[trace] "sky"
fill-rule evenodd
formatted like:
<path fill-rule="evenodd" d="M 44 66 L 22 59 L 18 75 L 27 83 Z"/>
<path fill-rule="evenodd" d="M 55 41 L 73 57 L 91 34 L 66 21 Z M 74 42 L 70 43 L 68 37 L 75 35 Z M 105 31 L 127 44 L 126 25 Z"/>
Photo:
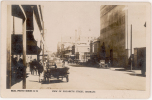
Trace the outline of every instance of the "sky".
<path fill-rule="evenodd" d="M 92 35 L 97 37 L 100 36 L 100 6 L 104 4 L 101 2 L 47 2 L 44 3 L 42 3 L 43 7 L 43 14 L 45 33 L 45 38 L 47 49 L 48 50 L 54 52 L 58 51 L 57 50 L 57 43 L 61 41 L 61 35 L 62 37 L 69 36 L 75 36 L 75 30 L 81 30 L 81 35 L 86 36 Z M 128 44 L 126 44 L 130 49 L 130 27 L 132 23 L 133 30 L 132 28 L 133 38 L 133 48 L 140 47 L 145 47 L 146 45 L 145 35 L 146 29 L 144 26 L 145 22 L 149 22 L 146 19 L 146 6 L 142 4 L 140 5 L 130 5 L 125 7 L 127 7 L 125 10 L 127 11 L 128 8 L 128 14 L 126 12 L 126 19 L 128 22 L 128 27 L 126 27 L 128 30 Z M 18 18 L 15 18 L 16 23 L 15 27 L 16 33 L 20 33 L 22 32 L 22 28 L 18 28 L 22 23 L 22 19 Z M 37 34 L 39 31 L 38 27 L 35 27 L 36 28 L 33 34 Z M 37 37 L 35 37 L 36 41 L 37 39 L 39 40 Z M 36 21 L 35 23 L 34 21 L 35 25 L 36 26 Z M 36 36 L 37 36 L 38 35 L 33 35 Z"/>
<path fill-rule="evenodd" d="M 57 51 L 57 43 L 61 41 L 61 36 L 75 36 L 75 30 L 81 30 L 81 35 L 86 35 L 91 34 L 95 36 L 100 36 L 100 5 L 97 3 L 93 3 L 69 2 L 63 3 L 65 2 L 54 2 L 44 5 L 44 18 L 45 36 L 46 44 L 49 51 L 53 51 L 53 52 Z"/>

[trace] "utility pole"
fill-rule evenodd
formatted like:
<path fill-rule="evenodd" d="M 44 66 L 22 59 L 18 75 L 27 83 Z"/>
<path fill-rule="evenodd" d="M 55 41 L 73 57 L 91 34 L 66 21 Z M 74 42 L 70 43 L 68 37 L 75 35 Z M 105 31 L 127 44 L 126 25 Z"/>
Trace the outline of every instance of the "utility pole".
<path fill-rule="evenodd" d="M 132 23 L 131 25 L 131 50 L 130 48 L 131 56 L 131 71 L 132 69 L 132 59 L 133 61 L 132 56 Z"/>
<path fill-rule="evenodd" d="M 77 30 L 75 30 L 75 56 L 77 52 Z M 77 56 L 76 57 L 77 59 Z"/>
<path fill-rule="evenodd" d="M 42 59 L 43 59 L 43 64 L 44 66 L 43 67 L 44 67 L 45 65 L 44 65 L 44 48 L 46 48 L 44 47 L 44 43 L 42 43 L 43 44 L 43 47 L 42 48 L 43 48 L 42 54 L 43 56 Z M 43 21 L 43 29 L 42 29 L 42 32 L 43 32 L 42 37 L 43 37 L 43 40 L 45 40 L 45 38 L 44 38 L 44 21 Z M 42 38 L 41 38 L 42 39 Z M 43 41 L 44 42 L 44 41 Z"/>

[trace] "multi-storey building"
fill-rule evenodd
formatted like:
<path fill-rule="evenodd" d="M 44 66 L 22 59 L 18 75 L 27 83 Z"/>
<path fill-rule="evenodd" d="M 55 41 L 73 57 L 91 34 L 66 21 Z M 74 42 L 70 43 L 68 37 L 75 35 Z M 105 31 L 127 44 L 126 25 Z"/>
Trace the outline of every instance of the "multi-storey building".
<path fill-rule="evenodd" d="M 110 5 L 108 6 L 101 6 L 100 11 L 100 32 L 101 42 L 101 46 L 105 45 L 105 50 L 106 55 L 105 55 L 107 59 L 109 58 L 114 66 L 118 66 L 117 64 L 121 65 L 120 66 L 124 64 L 126 55 L 125 46 L 125 11 L 121 10 L 125 8 L 125 6 L 123 5 L 119 6 L 115 5 Z"/>
<path fill-rule="evenodd" d="M 102 59 L 106 59 L 106 60 L 110 59 L 113 66 L 127 66 L 129 61 L 128 59 L 134 54 L 134 48 L 137 47 L 137 48 L 146 46 L 146 41 L 145 30 L 146 30 L 144 25 L 146 21 L 146 6 L 142 5 L 128 5 L 130 6 L 124 5 L 102 5 L 100 8 L 100 42 L 102 50 L 101 51 Z"/>

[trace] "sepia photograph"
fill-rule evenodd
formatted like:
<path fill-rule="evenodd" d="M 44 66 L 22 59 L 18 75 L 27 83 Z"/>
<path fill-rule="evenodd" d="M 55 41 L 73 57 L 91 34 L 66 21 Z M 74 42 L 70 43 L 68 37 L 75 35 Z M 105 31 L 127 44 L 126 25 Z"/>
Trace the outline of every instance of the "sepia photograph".
<path fill-rule="evenodd" d="M 1 62 L 3 66 L 1 66 L 1 76 L 2 82 L 1 89 L 6 91 L 2 93 L 4 97 L 7 97 L 7 90 L 10 97 L 22 97 L 17 94 L 26 93 L 31 97 L 39 97 L 41 93 L 47 92 L 43 97 L 50 91 L 51 94 L 45 97 L 57 97 L 58 93 L 63 98 L 67 97 L 72 97 L 72 95 L 78 95 L 82 98 L 124 98 L 150 98 L 150 50 L 151 46 L 150 42 L 151 32 L 151 17 L 150 19 L 151 11 L 151 3 L 134 3 L 106 2 L 33 2 L 8 2 L 2 1 L 2 25 L 1 44 L 5 44 L 1 53 Z M 137 92 L 134 96 L 132 92 Z M 33 96 L 37 93 L 40 93 L 36 96 Z M 106 93 L 106 95 L 101 95 L 102 93 Z M 130 90 L 131 93 L 127 94 Z M 111 92 L 114 92 L 113 96 Z"/>

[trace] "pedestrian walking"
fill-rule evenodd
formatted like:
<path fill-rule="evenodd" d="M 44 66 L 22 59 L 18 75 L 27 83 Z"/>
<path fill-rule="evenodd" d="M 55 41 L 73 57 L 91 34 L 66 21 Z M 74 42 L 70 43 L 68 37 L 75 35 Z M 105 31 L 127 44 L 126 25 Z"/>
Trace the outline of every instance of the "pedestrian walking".
<path fill-rule="evenodd" d="M 31 60 L 29 64 L 30 66 L 30 70 L 32 76 L 33 73 L 33 61 Z"/>
<path fill-rule="evenodd" d="M 35 73 L 37 76 L 37 63 L 36 59 L 34 59 L 33 64 L 33 75 Z"/>
<path fill-rule="evenodd" d="M 44 69 L 43 68 L 42 62 L 40 60 L 38 61 L 37 62 L 37 67 L 39 78 L 39 83 L 41 81 L 40 78 L 42 73 Z"/>

